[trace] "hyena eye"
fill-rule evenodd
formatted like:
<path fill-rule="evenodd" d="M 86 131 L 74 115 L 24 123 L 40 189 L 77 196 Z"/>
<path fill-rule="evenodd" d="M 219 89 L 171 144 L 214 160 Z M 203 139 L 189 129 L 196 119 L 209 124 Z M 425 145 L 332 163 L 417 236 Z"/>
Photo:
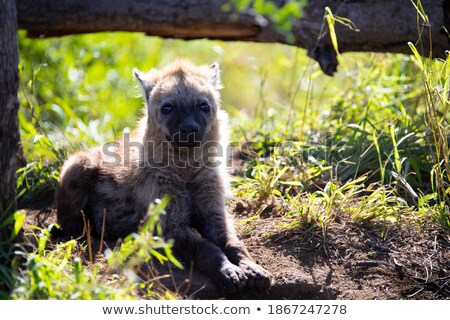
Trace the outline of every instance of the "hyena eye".
<path fill-rule="evenodd" d="M 205 113 L 210 111 L 210 106 L 206 103 L 202 103 L 199 107 L 201 111 L 205 112 Z"/>
<path fill-rule="evenodd" d="M 168 114 L 173 110 L 173 106 L 168 104 L 164 105 L 161 108 L 161 112 L 164 114 Z"/>

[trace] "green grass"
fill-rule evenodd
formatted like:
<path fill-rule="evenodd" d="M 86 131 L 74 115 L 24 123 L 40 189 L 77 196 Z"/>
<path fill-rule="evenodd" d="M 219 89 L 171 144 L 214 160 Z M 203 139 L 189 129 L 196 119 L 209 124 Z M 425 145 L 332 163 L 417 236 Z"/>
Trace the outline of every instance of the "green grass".
<path fill-rule="evenodd" d="M 141 272 L 141 269 L 152 270 L 151 260 L 155 259 L 162 263 L 169 261 L 181 268 L 180 263 L 171 255 L 171 244 L 164 241 L 160 235 L 159 217 L 167 204 L 167 200 L 163 200 L 149 207 L 149 217 L 138 233 L 133 233 L 127 236 L 117 248 L 103 250 L 101 244 L 97 252 L 93 252 L 94 247 L 90 241 L 80 242 L 75 239 L 62 243 L 52 243 L 50 230 L 36 227 L 29 231 L 28 236 L 35 239 L 36 251 L 25 255 L 25 262 L 23 267 L 17 267 L 16 282 L 11 294 L 12 299 L 94 299 L 99 300 L 122 299 L 133 299 L 138 295 L 155 299 L 174 299 L 173 293 L 159 288 L 153 289 L 154 279 L 148 276 L 148 272 Z"/>
<path fill-rule="evenodd" d="M 383 54 L 345 54 L 341 57 L 346 63 L 333 78 L 323 75 L 316 63 L 308 59 L 304 51 L 289 46 L 246 43 L 229 43 L 202 40 L 187 42 L 176 40 L 164 40 L 126 33 L 86 35 L 43 40 L 29 40 L 21 33 L 19 39 L 21 58 L 20 119 L 21 137 L 29 166 L 18 171 L 18 196 L 20 202 L 35 201 L 44 189 L 54 188 L 62 164 L 68 153 L 112 140 L 127 127 L 133 128 L 143 103 L 131 74 L 133 67 L 145 70 L 168 63 L 177 57 L 186 57 L 199 64 L 219 62 L 223 70 L 223 108 L 230 113 L 232 142 L 252 142 L 240 176 L 233 176 L 232 183 L 234 194 L 247 202 L 260 204 L 251 219 L 257 219 L 268 203 L 276 203 L 280 214 L 296 218 L 280 228 L 326 229 L 333 222 L 343 217 L 367 222 L 378 221 L 388 224 L 414 220 L 421 224 L 435 223 L 449 229 L 450 164 L 448 156 L 450 69 L 450 61 L 425 60 L 418 56 Z M 77 257 L 88 255 L 90 244 L 73 241 L 60 244 L 51 243 L 48 230 L 41 230 L 36 237 L 37 250 L 24 256 L 26 268 L 17 268 L 13 298 L 102 299 L 133 298 L 135 290 L 145 290 L 145 295 L 160 298 L 173 298 L 169 293 L 155 293 L 151 280 L 140 277 L 134 270 L 152 259 L 171 259 L 169 246 L 157 238 L 149 237 L 149 229 L 156 227 L 153 220 L 139 235 L 132 235 L 102 263 L 82 263 Z"/>

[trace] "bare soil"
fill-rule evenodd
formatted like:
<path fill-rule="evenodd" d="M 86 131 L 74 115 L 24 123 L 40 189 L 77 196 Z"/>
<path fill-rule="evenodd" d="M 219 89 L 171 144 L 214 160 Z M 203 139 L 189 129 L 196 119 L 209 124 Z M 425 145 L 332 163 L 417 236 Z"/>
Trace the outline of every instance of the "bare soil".
<path fill-rule="evenodd" d="M 273 289 L 276 298 L 315 299 L 319 298 L 340 299 L 450 299 L 450 233 L 436 224 L 420 227 L 411 221 L 402 223 L 386 224 L 379 222 L 364 223 L 344 218 L 334 221 L 327 230 L 301 230 L 300 228 L 280 229 L 279 226 L 299 218 L 288 218 L 278 215 L 274 207 L 273 211 L 265 214 L 265 219 L 256 219 L 239 226 L 239 230 L 252 230 L 241 236 L 255 258 L 275 276 L 274 288 L 269 292 L 267 298 L 271 298 Z M 235 208 L 237 219 L 251 215 L 255 208 L 239 200 Z M 296 290 L 296 284 L 315 290 Z M 279 286 L 287 289 L 280 291 Z"/>
<path fill-rule="evenodd" d="M 231 299 L 450 299 L 450 232 L 434 222 L 422 227 L 411 221 L 389 224 L 378 222 L 362 223 L 344 217 L 330 224 L 327 230 L 292 228 L 280 228 L 282 224 L 290 223 L 294 219 L 280 215 L 274 207 L 266 211 L 255 219 L 250 219 L 261 205 L 238 200 L 231 204 L 240 237 L 245 243 L 254 259 L 273 274 L 274 280 L 272 287 L 267 292 L 255 291 L 246 291 L 224 298 Z M 152 276 L 167 274 L 171 276 L 158 280 L 160 284 L 176 292 L 179 297 L 197 299 L 214 299 L 223 298 L 208 278 L 200 274 L 181 271 L 173 267 L 163 266 L 151 271 Z M 47 226 L 55 221 L 54 211 L 51 207 L 27 209 L 27 225 Z M 98 241 L 94 242 L 94 246 L 98 246 Z"/>

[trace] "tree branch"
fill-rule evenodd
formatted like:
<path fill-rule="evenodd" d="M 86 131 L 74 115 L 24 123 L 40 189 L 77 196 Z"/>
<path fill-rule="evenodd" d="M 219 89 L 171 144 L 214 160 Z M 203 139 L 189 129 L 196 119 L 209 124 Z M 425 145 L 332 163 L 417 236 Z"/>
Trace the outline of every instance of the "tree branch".
<path fill-rule="evenodd" d="M 352 30 L 341 24 L 335 23 L 340 52 L 357 51 L 368 51 L 402 53 L 411 53 L 407 43 L 412 42 L 416 44 L 423 55 L 438 58 L 445 58 L 445 51 L 450 49 L 450 39 L 444 28 L 450 29 L 450 0 L 421 0 L 430 24 L 425 23 L 417 13 L 410 0 L 311 0 L 304 9 L 303 18 L 293 22 L 292 32 L 294 41 L 290 42 L 285 33 L 279 31 L 268 18 L 265 24 L 251 10 L 245 13 L 225 12 L 221 9 L 227 1 L 221 0 L 175 0 L 171 1 L 155 0 L 151 1 L 129 0 L 17 0 L 18 18 L 19 27 L 28 31 L 29 37 L 46 37 L 106 31 L 120 31 L 143 32 L 149 35 L 186 39 L 208 38 L 212 39 L 286 43 L 307 49 L 309 55 L 318 61 L 325 73 L 331 75 L 336 70 L 337 64 L 336 54 L 331 44 L 327 26 L 324 20 L 325 6 L 331 7 L 333 14 L 350 19 L 355 24 L 359 31 Z M 272 0 L 281 6 L 286 0 Z"/>

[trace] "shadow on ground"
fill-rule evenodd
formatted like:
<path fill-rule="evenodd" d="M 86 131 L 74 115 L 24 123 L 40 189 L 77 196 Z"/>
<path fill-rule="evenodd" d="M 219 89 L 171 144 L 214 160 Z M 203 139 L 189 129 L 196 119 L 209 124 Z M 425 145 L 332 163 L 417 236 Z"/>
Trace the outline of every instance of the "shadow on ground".
<path fill-rule="evenodd" d="M 151 273 L 151 277 L 157 278 L 162 286 L 176 293 L 179 297 L 195 299 L 217 299 L 221 298 L 234 299 L 450 299 L 450 233 L 436 224 L 419 227 L 412 223 L 398 223 L 394 225 L 374 222 L 364 223 L 343 219 L 334 223 L 324 232 L 320 230 L 302 230 L 298 228 L 284 229 L 276 227 L 286 222 L 286 218 L 276 214 L 266 213 L 263 219 L 245 220 L 255 210 L 249 203 L 243 209 L 240 201 L 238 210 L 234 210 L 237 220 L 247 222 L 237 224 L 240 235 L 255 260 L 274 275 L 273 287 L 266 291 L 249 290 L 225 297 L 220 294 L 208 278 L 199 273 L 182 271 L 173 267 L 153 265 L 142 269 L 141 272 Z M 35 225 L 46 227 L 55 222 L 55 212 L 47 202 L 45 207 L 33 206 L 25 209 L 27 213 L 26 225 Z M 99 245 L 98 240 L 93 242 L 95 247 Z"/>

